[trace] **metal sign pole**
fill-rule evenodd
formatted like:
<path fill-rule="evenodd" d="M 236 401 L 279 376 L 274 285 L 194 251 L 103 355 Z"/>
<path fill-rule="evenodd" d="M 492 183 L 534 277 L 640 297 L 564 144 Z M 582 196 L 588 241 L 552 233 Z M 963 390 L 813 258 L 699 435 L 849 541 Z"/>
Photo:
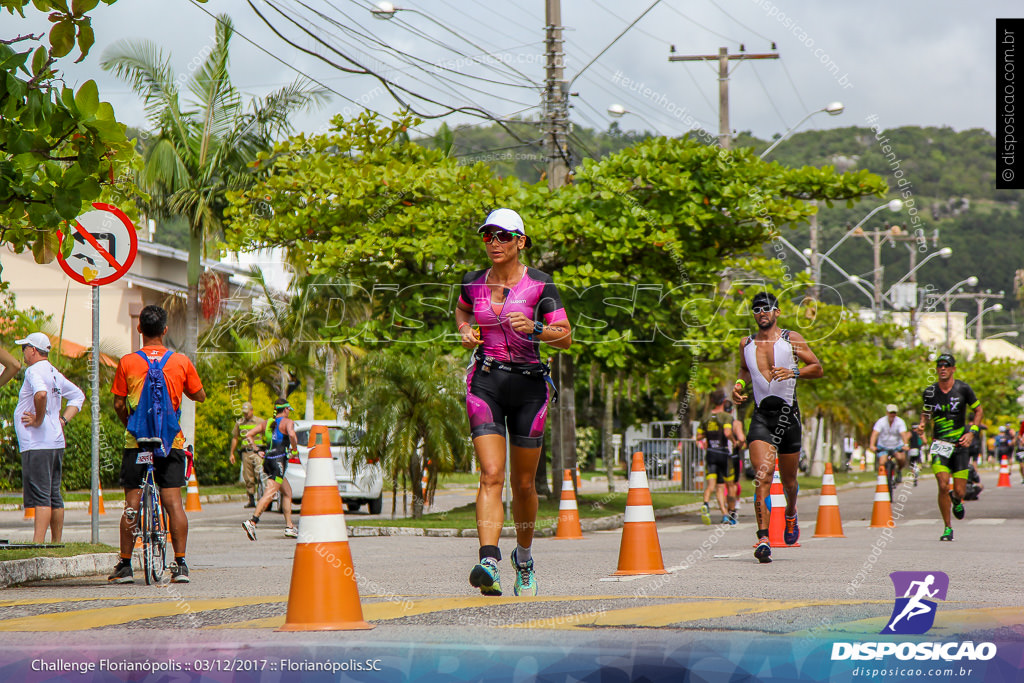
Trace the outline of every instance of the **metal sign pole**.
<path fill-rule="evenodd" d="M 91 399 L 91 420 L 92 424 L 91 439 L 91 542 L 95 544 L 99 543 L 99 508 L 98 501 L 99 479 L 100 421 L 99 384 L 99 365 L 100 359 L 98 347 L 100 335 L 100 318 L 99 314 L 100 290 L 99 286 L 92 286 L 92 353 L 90 367 Z"/>

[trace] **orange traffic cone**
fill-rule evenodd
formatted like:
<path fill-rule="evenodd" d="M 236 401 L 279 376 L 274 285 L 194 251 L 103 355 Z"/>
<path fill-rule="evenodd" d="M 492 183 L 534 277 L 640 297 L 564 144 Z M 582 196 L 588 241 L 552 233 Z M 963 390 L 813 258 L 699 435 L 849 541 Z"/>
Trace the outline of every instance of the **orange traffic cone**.
<path fill-rule="evenodd" d="M 672 472 L 671 481 L 681 483 L 682 481 L 682 473 L 681 464 L 679 460 L 673 460 L 673 468 Z"/>
<path fill-rule="evenodd" d="M 799 542 L 788 546 L 784 540 L 786 499 L 779 472 L 777 461 L 770 490 L 769 541 L 773 547 L 800 547 Z"/>
<path fill-rule="evenodd" d="M 633 575 L 666 574 L 654 516 L 653 506 L 642 453 L 637 451 L 633 455 L 617 571 L 614 575 Z"/>
<path fill-rule="evenodd" d="M 559 511 L 558 523 L 556 531 L 555 538 L 562 539 L 578 540 L 583 538 L 576 499 L 571 476 L 571 470 L 565 469 Z"/>
<path fill-rule="evenodd" d="M 24 507 L 24 515 L 23 519 L 27 520 L 35 518 L 35 512 L 34 507 Z"/>
<path fill-rule="evenodd" d="M 421 490 L 424 506 L 429 506 L 432 501 L 428 499 L 427 495 L 429 482 L 429 467 L 431 462 L 428 458 L 423 470 L 421 484 Z"/>
<path fill-rule="evenodd" d="M 1004 455 L 1001 459 L 998 482 L 996 487 L 1011 487 L 1011 482 L 1007 457 Z"/>
<path fill-rule="evenodd" d="M 326 426 L 316 425 L 311 428 L 309 439 L 313 446 L 308 454 L 306 482 L 302 503 L 285 624 L 278 630 L 287 631 L 362 630 L 374 628 L 363 617 L 354 568 L 352 562 L 341 498 L 338 490 Z"/>
<path fill-rule="evenodd" d="M 887 483 L 884 465 L 879 465 L 871 522 L 869 528 L 892 527 L 894 524 L 891 512 L 891 501 Z"/>
<path fill-rule="evenodd" d="M 582 481 L 580 476 L 580 472 L 578 464 L 575 467 L 576 490 L 580 489 L 582 485 Z"/>
<path fill-rule="evenodd" d="M 826 461 L 818 510 L 814 537 L 831 538 L 845 538 L 842 527 L 834 476 L 831 463 Z"/>
<path fill-rule="evenodd" d="M 98 486 L 98 514 L 105 514 L 105 508 L 103 499 L 102 488 Z M 93 513 L 92 512 L 92 499 L 90 494 L 88 509 L 89 514 Z"/>
<path fill-rule="evenodd" d="M 185 506 L 185 512 L 199 511 L 202 510 L 199 494 L 198 486 L 194 468 L 193 469 L 187 483 L 187 492 Z"/>
<path fill-rule="evenodd" d="M 703 491 L 705 482 L 705 467 L 703 459 L 699 459 L 695 477 L 695 488 L 699 491 Z"/>

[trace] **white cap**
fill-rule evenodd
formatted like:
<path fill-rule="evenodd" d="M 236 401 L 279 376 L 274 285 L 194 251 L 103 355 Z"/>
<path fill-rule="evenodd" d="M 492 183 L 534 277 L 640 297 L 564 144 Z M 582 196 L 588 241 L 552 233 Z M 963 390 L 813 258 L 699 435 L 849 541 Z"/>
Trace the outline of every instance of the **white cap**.
<path fill-rule="evenodd" d="M 886 407 L 886 411 L 889 412 L 899 412 L 898 407 L 894 404 L 888 404 Z"/>
<path fill-rule="evenodd" d="M 23 339 L 17 340 L 15 342 L 18 346 L 29 345 L 41 351 L 49 353 L 51 346 L 50 338 L 45 334 L 41 332 L 33 332 Z"/>
<path fill-rule="evenodd" d="M 489 215 L 484 224 L 479 227 L 478 232 L 482 232 L 489 227 L 495 227 L 513 233 L 517 233 L 526 237 L 526 248 L 532 246 L 532 240 L 526 233 L 523 221 L 520 215 L 515 210 L 504 208 L 493 210 Z"/>

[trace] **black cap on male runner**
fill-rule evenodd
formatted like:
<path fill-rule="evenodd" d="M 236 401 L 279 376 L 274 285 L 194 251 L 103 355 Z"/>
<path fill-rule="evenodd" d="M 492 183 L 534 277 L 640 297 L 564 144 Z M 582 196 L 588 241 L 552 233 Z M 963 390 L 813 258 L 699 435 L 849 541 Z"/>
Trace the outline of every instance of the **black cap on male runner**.
<path fill-rule="evenodd" d="M 943 353 L 938 356 L 936 360 L 936 364 L 947 363 L 954 368 L 957 364 L 953 355 L 949 353 Z"/>
<path fill-rule="evenodd" d="M 769 306 L 773 308 L 778 308 L 778 300 L 774 295 L 767 291 L 763 291 L 756 294 L 751 301 L 752 308 L 762 306 Z"/>

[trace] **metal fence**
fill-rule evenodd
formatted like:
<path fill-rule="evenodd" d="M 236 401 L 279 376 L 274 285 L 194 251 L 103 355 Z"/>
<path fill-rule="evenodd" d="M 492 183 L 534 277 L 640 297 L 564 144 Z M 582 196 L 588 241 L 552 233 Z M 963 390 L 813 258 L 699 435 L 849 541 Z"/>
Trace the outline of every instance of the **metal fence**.
<path fill-rule="evenodd" d="M 703 490 L 703 484 L 697 480 L 698 463 L 702 463 L 704 455 L 693 438 L 651 438 L 637 440 L 630 443 L 628 453 L 643 452 L 645 465 L 651 491 L 679 491 L 698 492 Z M 676 462 L 681 468 L 681 481 L 672 481 L 673 473 Z"/>

